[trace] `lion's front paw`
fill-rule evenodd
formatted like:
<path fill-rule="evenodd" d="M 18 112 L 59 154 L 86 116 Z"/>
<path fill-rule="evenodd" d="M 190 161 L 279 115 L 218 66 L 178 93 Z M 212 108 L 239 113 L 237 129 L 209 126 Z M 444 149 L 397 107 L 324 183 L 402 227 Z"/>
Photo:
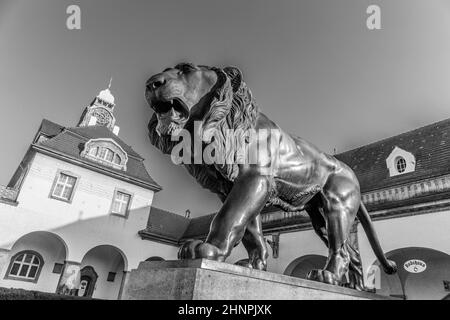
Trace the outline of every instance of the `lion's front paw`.
<path fill-rule="evenodd" d="M 258 258 L 257 258 L 253 260 L 251 264 L 252 268 L 257 270 L 266 271 L 267 269 L 267 262 L 265 260 Z"/>
<path fill-rule="evenodd" d="M 211 244 L 207 243 L 203 243 L 202 241 L 198 240 L 187 240 L 180 248 L 178 254 L 178 259 L 199 259 L 203 258 L 213 260 L 220 260 L 221 255 L 219 253 L 219 249 L 215 246 Z"/>
<path fill-rule="evenodd" d="M 331 272 L 327 270 L 322 270 L 314 269 L 309 272 L 307 276 L 307 279 L 324 283 L 335 285 L 340 285 L 340 282 L 335 275 Z"/>

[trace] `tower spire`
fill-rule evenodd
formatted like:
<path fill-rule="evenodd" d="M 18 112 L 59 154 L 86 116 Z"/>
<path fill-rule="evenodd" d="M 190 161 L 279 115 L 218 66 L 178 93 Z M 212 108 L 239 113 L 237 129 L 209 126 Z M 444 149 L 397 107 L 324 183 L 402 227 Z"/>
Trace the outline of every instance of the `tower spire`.
<path fill-rule="evenodd" d="M 105 126 L 116 134 L 118 133 L 119 127 L 115 125 L 116 120 L 113 114 L 114 109 L 115 105 L 115 99 L 110 90 L 112 82 L 112 77 L 111 77 L 108 84 L 107 88 L 99 92 L 99 93 L 94 99 L 89 106 L 86 107 L 84 111 L 78 124 L 78 126 L 82 127 L 87 126 Z"/>

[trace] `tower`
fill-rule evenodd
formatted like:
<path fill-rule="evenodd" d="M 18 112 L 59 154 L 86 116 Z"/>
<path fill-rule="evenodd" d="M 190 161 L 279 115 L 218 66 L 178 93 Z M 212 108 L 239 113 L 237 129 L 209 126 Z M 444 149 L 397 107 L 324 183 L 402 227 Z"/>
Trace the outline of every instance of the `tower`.
<path fill-rule="evenodd" d="M 105 126 L 110 130 L 117 135 L 119 131 L 119 127 L 115 125 L 116 120 L 113 113 L 115 106 L 115 99 L 110 90 L 112 78 L 111 77 L 108 87 L 100 92 L 88 106 L 84 110 L 77 127 L 96 126 Z"/>

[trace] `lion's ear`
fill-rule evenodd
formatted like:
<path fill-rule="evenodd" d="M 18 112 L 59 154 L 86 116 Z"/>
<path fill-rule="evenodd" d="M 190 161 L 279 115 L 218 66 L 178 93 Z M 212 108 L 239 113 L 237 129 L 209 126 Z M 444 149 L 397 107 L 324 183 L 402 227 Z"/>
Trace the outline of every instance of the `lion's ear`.
<path fill-rule="evenodd" d="M 230 67 L 225 67 L 223 70 L 227 75 L 230 79 L 232 87 L 234 92 L 238 91 L 242 84 L 243 78 L 242 72 L 237 67 L 229 66 Z"/>

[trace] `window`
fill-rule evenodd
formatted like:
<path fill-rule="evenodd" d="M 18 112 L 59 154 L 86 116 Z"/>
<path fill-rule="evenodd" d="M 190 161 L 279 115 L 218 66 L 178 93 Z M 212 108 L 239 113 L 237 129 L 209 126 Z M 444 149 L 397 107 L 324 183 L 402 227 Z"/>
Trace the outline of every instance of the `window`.
<path fill-rule="evenodd" d="M 122 170 L 126 170 L 126 164 L 128 161 L 128 157 L 126 153 L 119 144 L 115 141 L 111 139 L 90 139 L 85 145 L 83 150 L 80 155 L 93 161 L 101 163 L 103 165 L 112 167 L 116 169 Z"/>
<path fill-rule="evenodd" d="M 99 147 L 95 147 L 95 148 L 90 149 L 89 154 L 92 156 L 97 156 L 99 149 Z"/>
<path fill-rule="evenodd" d="M 7 272 L 5 278 L 10 279 L 28 281 L 37 282 L 39 275 L 43 265 L 43 261 L 42 257 L 39 253 L 32 251 L 22 251 L 15 255 L 11 260 L 11 262 Z"/>
<path fill-rule="evenodd" d="M 107 277 L 107 281 L 110 282 L 114 282 L 116 274 L 115 272 L 109 272 Z"/>
<path fill-rule="evenodd" d="M 396 166 L 397 170 L 399 173 L 403 173 L 406 169 L 406 160 L 402 157 L 398 157 L 396 160 Z"/>
<path fill-rule="evenodd" d="M 122 216 L 127 217 L 131 198 L 131 195 L 127 193 L 120 191 L 116 190 L 114 196 L 111 211 L 112 214 L 114 214 Z"/>
<path fill-rule="evenodd" d="M 121 157 L 111 149 L 110 148 L 100 147 L 96 147 L 91 149 L 90 148 L 89 155 L 99 160 L 108 162 L 109 163 L 113 163 L 117 165 L 121 165 Z"/>
<path fill-rule="evenodd" d="M 68 174 L 61 172 L 59 172 L 56 179 L 52 190 L 51 197 L 57 199 L 69 202 L 71 201 L 77 178 Z"/>
<path fill-rule="evenodd" d="M 64 264 L 60 263 L 55 263 L 54 266 L 52 273 L 59 274 L 61 274 L 62 270 L 63 270 Z"/>
<path fill-rule="evenodd" d="M 121 161 L 121 159 L 119 155 L 117 154 L 115 154 L 114 159 L 114 163 L 118 165 L 120 165 Z"/>
<path fill-rule="evenodd" d="M 62 172 L 58 172 L 54 181 L 52 191 L 50 195 L 52 198 L 69 202 L 72 200 L 73 193 L 77 180 L 77 178 L 69 174 Z"/>

